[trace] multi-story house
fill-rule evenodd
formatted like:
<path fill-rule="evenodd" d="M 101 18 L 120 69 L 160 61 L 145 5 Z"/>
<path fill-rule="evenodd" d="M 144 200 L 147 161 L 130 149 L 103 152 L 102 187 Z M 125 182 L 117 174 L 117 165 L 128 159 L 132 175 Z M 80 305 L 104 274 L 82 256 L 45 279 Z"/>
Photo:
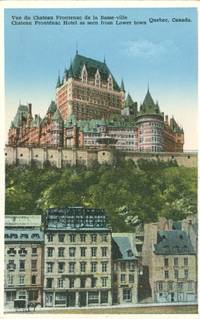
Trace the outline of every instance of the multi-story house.
<path fill-rule="evenodd" d="M 196 254 L 190 239 L 185 231 L 181 230 L 173 230 L 173 223 L 161 221 L 161 223 L 147 224 L 144 227 L 144 243 L 142 253 L 142 261 L 144 266 L 148 267 L 149 277 L 149 282 L 151 289 L 152 302 L 180 302 L 197 301 L 197 259 Z"/>
<path fill-rule="evenodd" d="M 111 230 L 108 224 L 104 211 L 99 209 L 89 209 L 74 207 L 75 208 L 57 209 L 49 209 L 46 218 L 44 252 L 44 306 L 49 307 L 56 307 L 104 305 L 112 305 L 111 268 Z"/>
<path fill-rule="evenodd" d="M 128 303 L 137 303 L 138 299 L 138 274 L 139 270 L 138 265 L 138 255 L 131 234 L 116 233 L 112 235 L 113 242 L 112 246 L 113 268 L 113 304 L 117 303 L 121 304 Z"/>
<path fill-rule="evenodd" d="M 148 88 L 147 93 L 139 109 L 137 103 L 133 101 L 129 93 L 125 99 L 125 92 L 123 80 L 120 87 L 116 82 L 106 63 L 83 56 L 77 53 L 68 70 L 65 69 L 63 78 L 58 77 L 56 88 L 56 102 L 52 101 L 43 120 L 39 115 L 32 116 L 32 108 L 31 104 L 25 105 L 20 104 L 14 119 L 11 123 L 8 135 L 8 141 L 9 145 L 49 146 L 50 147 L 82 147 L 86 148 L 108 146 L 121 150 L 147 152 L 183 152 L 184 134 L 183 130 L 172 117 L 168 122 L 168 116 L 164 118 L 164 114 L 160 110 L 158 103 L 155 103 Z"/>
<path fill-rule="evenodd" d="M 6 218 L 5 229 L 5 255 L 4 259 L 5 265 L 4 269 L 5 287 L 5 307 L 13 307 L 15 299 L 24 299 L 29 302 L 33 301 L 42 304 L 43 269 L 43 233 L 40 229 L 41 225 L 41 216 L 20 216 L 14 215 Z"/>

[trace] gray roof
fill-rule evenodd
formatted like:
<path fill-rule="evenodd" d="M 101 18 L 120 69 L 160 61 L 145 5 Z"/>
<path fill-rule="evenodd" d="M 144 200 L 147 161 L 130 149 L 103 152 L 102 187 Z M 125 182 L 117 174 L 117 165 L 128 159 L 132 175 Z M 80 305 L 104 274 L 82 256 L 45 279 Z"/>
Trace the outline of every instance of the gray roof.
<path fill-rule="evenodd" d="M 157 244 L 155 244 L 155 254 L 160 255 L 193 255 L 196 253 L 195 252 L 192 245 L 190 240 L 187 235 L 185 231 L 177 230 L 174 230 L 170 231 L 159 231 L 158 233 L 157 240 Z"/>
<path fill-rule="evenodd" d="M 16 228 L 18 229 L 11 228 L 7 228 L 6 226 L 5 231 L 5 242 L 14 242 L 18 243 L 23 242 L 42 242 L 43 240 L 43 233 L 41 230 L 37 229 L 32 230 L 28 229 L 22 229 Z"/>
<path fill-rule="evenodd" d="M 124 236 L 125 237 L 113 237 L 114 245 L 115 248 L 113 249 L 115 250 L 114 255 L 115 255 L 114 258 L 120 260 L 137 260 L 137 256 L 135 255 L 134 254 L 129 238 Z"/>
<path fill-rule="evenodd" d="M 79 231 L 86 230 L 98 230 L 107 231 L 111 229 L 108 223 L 108 219 L 103 209 L 98 209 L 79 207 L 68 207 L 66 208 L 52 208 L 48 209 L 46 219 L 46 229 L 51 230 L 63 230 L 70 231 L 75 230 L 73 231 L 81 230 Z"/>

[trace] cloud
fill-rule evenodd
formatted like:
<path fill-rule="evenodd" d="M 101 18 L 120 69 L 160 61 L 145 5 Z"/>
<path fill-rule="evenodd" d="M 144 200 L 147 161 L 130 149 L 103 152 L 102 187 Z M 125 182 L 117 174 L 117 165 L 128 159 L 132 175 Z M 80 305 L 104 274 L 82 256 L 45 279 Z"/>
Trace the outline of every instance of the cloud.
<path fill-rule="evenodd" d="M 174 54 L 179 49 L 174 45 L 175 44 L 171 41 L 158 42 L 158 43 L 144 39 L 139 39 L 141 40 L 130 40 L 125 43 L 125 50 L 128 55 L 134 57 L 138 57 L 149 60 L 153 60 L 155 59 L 164 57 L 172 53 Z"/>

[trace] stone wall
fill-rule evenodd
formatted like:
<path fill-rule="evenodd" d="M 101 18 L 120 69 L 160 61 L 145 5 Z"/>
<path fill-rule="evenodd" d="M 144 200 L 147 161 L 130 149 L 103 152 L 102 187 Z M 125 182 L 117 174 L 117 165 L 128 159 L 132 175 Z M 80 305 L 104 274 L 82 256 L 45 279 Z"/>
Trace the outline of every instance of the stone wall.
<path fill-rule="evenodd" d="M 94 163 L 104 164 L 106 163 L 111 165 L 119 161 L 128 160 L 130 159 L 136 162 L 139 159 L 143 158 L 144 159 L 153 160 L 170 161 L 168 160 L 176 161 L 180 166 L 191 167 L 197 167 L 197 153 L 165 153 L 167 152 L 158 153 L 124 152 L 106 148 L 107 149 L 89 149 L 91 150 L 74 148 L 69 149 L 63 148 L 56 148 L 34 147 L 21 147 L 5 146 L 5 160 L 6 164 L 11 165 L 28 165 L 32 164 L 42 168 L 46 165 L 50 165 L 55 166 L 59 168 L 64 167 L 67 165 L 75 165 L 80 164 L 88 166 L 92 165 Z"/>

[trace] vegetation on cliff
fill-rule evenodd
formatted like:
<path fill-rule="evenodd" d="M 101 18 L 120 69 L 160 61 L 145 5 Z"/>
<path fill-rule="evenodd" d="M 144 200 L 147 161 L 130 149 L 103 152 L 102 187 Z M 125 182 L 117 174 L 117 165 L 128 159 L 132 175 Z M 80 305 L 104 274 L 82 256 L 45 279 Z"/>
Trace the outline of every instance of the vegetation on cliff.
<path fill-rule="evenodd" d="M 137 165 L 131 160 L 119 164 L 116 166 L 98 165 L 91 168 L 87 168 L 80 166 L 60 169 L 51 167 L 40 169 L 33 167 L 16 167 L 12 166 L 6 167 L 6 197 L 5 208 L 6 214 L 39 214 L 44 212 L 47 208 L 52 207 L 81 206 L 89 207 L 104 208 L 108 214 L 113 231 L 127 231 L 132 229 L 133 225 L 137 222 L 146 222 L 155 221 L 161 216 L 177 220 L 197 211 L 197 168 L 192 168 L 178 167 L 175 163 L 144 160 L 139 160 Z"/>

